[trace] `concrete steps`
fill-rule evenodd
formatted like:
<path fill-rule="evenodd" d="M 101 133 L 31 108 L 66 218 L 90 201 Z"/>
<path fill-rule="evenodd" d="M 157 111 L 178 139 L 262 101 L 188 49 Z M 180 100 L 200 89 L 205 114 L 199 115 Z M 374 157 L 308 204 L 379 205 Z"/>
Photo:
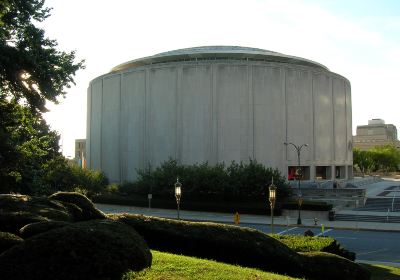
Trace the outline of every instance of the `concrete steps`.
<path fill-rule="evenodd" d="M 391 212 L 400 212 L 400 196 L 395 198 L 393 202 L 393 198 L 368 198 L 366 202 L 365 206 L 354 209 L 354 210 L 359 211 L 366 211 L 383 212 L 387 212 L 389 208 L 390 213 Z"/>
<path fill-rule="evenodd" d="M 400 223 L 400 216 L 390 216 L 389 212 L 389 216 L 379 215 L 380 216 L 375 215 L 371 215 L 353 214 L 343 214 L 337 213 L 339 214 L 335 214 L 335 220 L 338 221 L 346 221 L 367 222 L 372 222 L 393 223 Z"/>

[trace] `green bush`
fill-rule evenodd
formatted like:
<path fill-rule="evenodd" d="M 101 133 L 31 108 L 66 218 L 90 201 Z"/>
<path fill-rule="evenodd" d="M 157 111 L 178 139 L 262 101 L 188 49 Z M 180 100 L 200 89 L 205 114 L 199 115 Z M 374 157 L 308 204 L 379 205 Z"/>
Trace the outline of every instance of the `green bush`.
<path fill-rule="evenodd" d="M 302 202 L 301 208 L 302 210 L 319 211 L 329 211 L 333 208 L 332 204 L 320 201 L 312 201 L 306 200 Z M 299 206 L 297 201 L 286 201 L 286 202 L 282 204 L 282 209 L 293 210 L 297 210 Z"/>
<path fill-rule="evenodd" d="M 223 164 L 211 165 L 206 163 L 191 165 L 186 165 L 178 164 L 176 160 L 170 159 L 153 170 L 151 166 L 147 169 L 138 171 L 139 176 L 137 182 L 124 184 L 120 187 L 120 191 L 129 194 L 146 194 L 150 193 L 163 196 L 173 196 L 174 192 L 173 186 L 178 176 L 183 186 L 182 191 L 184 196 L 189 194 L 193 197 L 200 197 L 205 195 L 220 196 L 231 198 L 238 198 L 242 199 L 251 198 L 255 198 L 266 199 L 268 186 L 274 177 L 274 183 L 278 188 L 277 194 L 278 200 L 289 195 L 289 189 L 284 178 L 277 169 L 267 168 L 255 160 L 249 160 L 249 163 L 240 163 L 232 162 L 228 167 Z"/>
<path fill-rule="evenodd" d="M 1 210 L 0 215 L 0 231 L 5 231 L 19 234 L 19 230 L 24 226 L 31 223 L 51 220 L 64 221 L 68 222 L 73 220 L 73 216 L 66 207 L 63 206 L 60 202 L 40 197 L 32 197 L 24 195 L 2 194 L 0 197 L 0 206 Z"/>
<path fill-rule="evenodd" d="M 89 280 L 116 279 L 120 280 L 123 274 L 129 270 L 138 271 L 151 266 L 152 256 L 143 238 L 135 232 L 132 228 L 120 223 L 108 220 L 94 220 L 96 221 L 83 222 L 45 232 L 32 237 L 26 240 L 21 244 L 13 247 L 0 255 L 0 274 L 3 279 L 24 280 L 28 279 L 33 280 L 51 279 L 64 280 Z"/>
<path fill-rule="evenodd" d="M 272 237 L 278 240 L 286 245 L 290 248 L 297 252 L 325 252 L 334 254 L 343 257 L 352 261 L 356 260 L 355 259 L 355 253 L 349 251 L 345 249 L 334 239 L 330 237 L 314 237 L 294 235 L 285 235 L 271 234 Z"/>
<path fill-rule="evenodd" d="M 266 200 L 232 200 L 224 199 L 224 197 L 211 195 L 205 195 L 201 197 L 193 197 L 186 195 L 181 201 L 181 209 L 187 210 L 198 211 L 218 212 L 225 213 L 235 213 L 236 211 L 242 214 L 256 214 L 265 215 L 270 213 L 270 207 Z M 109 194 L 103 194 L 92 197 L 93 202 L 107 204 L 128 205 L 142 207 L 148 207 L 148 199 L 147 195 L 129 195 L 125 196 Z M 170 209 L 176 209 L 176 201 L 173 195 L 166 196 L 154 195 L 151 201 L 151 207 L 155 208 Z M 274 211 L 275 215 L 281 215 L 281 209 L 277 206 Z"/>
<path fill-rule="evenodd" d="M 79 213 L 80 216 L 75 216 L 75 221 L 81 221 L 95 219 L 102 219 L 106 218 L 105 214 L 98 210 L 90 200 L 85 196 L 79 193 L 73 192 L 57 192 L 57 193 L 50 195 L 48 199 L 57 200 L 61 202 L 61 203 L 74 204 L 82 210 L 82 213 Z"/>
<path fill-rule="evenodd" d="M 22 237 L 21 239 L 20 237 L 8 232 L 0 232 L 0 255 L 5 251 L 16 245 L 21 244 L 23 241 Z"/>
<path fill-rule="evenodd" d="M 179 221 L 139 215 L 125 214 L 111 215 L 110 217 L 133 227 L 137 232 L 143 236 L 151 249 L 215 260 L 219 261 L 243 266 L 259 268 L 268 271 L 298 276 L 302 275 L 301 259 L 299 255 L 285 245 L 270 237 L 256 230 L 222 224 Z"/>
<path fill-rule="evenodd" d="M 38 234 L 54 229 L 66 226 L 71 225 L 71 223 L 59 221 L 42 221 L 44 222 L 39 222 L 28 224 L 23 227 L 19 230 L 19 234 L 22 238 L 26 239 Z"/>
<path fill-rule="evenodd" d="M 308 276 L 307 279 L 312 280 L 338 280 L 336 279 L 345 280 L 369 280 L 371 275 L 371 274 L 368 270 L 354 262 L 351 261 L 333 254 L 321 252 L 309 252 L 307 253 L 300 253 L 303 257 L 304 267 L 305 271 Z"/>
<path fill-rule="evenodd" d="M 47 218 L 29 213 L 30 212 L 0 212 L 0 231 L 5 232 L 9 232 L 15 234 L 19 234 L 19 229 L 28 224 L 38 222 L 45 221 L 49 220 Z"/>

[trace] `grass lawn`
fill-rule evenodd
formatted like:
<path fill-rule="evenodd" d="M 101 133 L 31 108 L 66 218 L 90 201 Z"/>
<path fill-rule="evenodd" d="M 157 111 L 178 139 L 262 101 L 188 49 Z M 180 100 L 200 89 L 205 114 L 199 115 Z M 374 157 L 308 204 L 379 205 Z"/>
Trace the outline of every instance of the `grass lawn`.
<path fill-rule="evenodd" d="M 171 280 L 176 279 L 180 280 L 187 279 L 194 279 L 199 280 L 210 279 L 243 280 L 247 279 L 262 280 L 281 280 L 298 279 L 291 277 L 265 272 L 255 269 L 241 267 L 213 261 L 178 255 L 171 254 L 152 250 L 153 258 L 153 263 L 151 268 L 138 272 L 130 272 L 125 274 L 123 278 L 125 280 L 138 279 L 148 279 Z"/>
<path fill-rule="evenodd" d="M 371 276 L 371 280 L 399 280 L 400 278 L 400 268 L 387 266 L 383 265 L 379 265 L 361 264 L 366 268 L 371 271 L 372 275 Z"/>
<path fill-rule="evenodd" d="M 129 272 L 124 275 L 123 280 L 143 279 L 158 280 L 172 280 L 176 279 L 180 280 L 189 279 L 203 280 L 207 279 L 236 280 L 254 279 L 255 280 L 282 280 L 299 279 L 262 271 L 255 269 L 236 266 L 208 260 L 161 252 L 152 250 L 153 260 L 152 268 L 137 272 Z M 382 265 L 361 264 L 372 272 L 371 280 L 400 280 L 400 268 L 391 267 Z"/>

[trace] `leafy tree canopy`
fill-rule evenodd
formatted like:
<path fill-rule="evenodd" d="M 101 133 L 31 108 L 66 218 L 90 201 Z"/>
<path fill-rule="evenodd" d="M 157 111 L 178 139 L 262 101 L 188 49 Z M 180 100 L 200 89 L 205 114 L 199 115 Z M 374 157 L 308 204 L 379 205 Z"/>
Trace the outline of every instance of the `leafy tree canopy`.
<path fill-rule="evenodd" d="M 46 112 L 45 104 L 47 100 L 57 103 L 57 97 L 66 95 L 64 89 L 70 87 L 74 82 L 73 76 L 77 70 L 83 68 L 83 61 L 75 63 L 75 52 L 68 53 L 57 50 L 57 41 L 46 38 L 43 30 L 35 26 L 35 23 L 44 21 L 50 14 L 50 9 L 44 6 L 44 0 L 3 0 L 0 6 L 0 86 L 1 94 L 13 99 L 19 102 L 24 101 L 32 110 L 40 112 Z"/>
<path fill-rule="evenodd" d="M 75 72 L 83 67 L 83 61 L 75 62 L 75 52 L 69 53 L 57 50 L 57 42 L 45 37 L 44 31 L 34 24 L 44 21 L 50 14 L 50 9 L 45 7 L 44 0 L 0 0 L 0 6 L 0 192 L 12 191 L 26 193 L 38 193 L 46 184 L 46 179 L 51 171 L 52 162 L 59 162 L 57 166 L 66 167 L 66 163 L 59 150 L 59 137 L 57 133 L 51 130 L 42 117 L 42 113 L 47 111 L 45 106 L 47 101 L 57 102 L 57 98 L 65 95 L 65 89 L 73 85 Z"/>

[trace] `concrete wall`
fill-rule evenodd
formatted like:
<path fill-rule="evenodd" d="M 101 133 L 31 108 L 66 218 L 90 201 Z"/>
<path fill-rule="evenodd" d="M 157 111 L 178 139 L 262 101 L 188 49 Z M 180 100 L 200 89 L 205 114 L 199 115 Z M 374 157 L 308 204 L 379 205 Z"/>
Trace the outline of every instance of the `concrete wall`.
<path fill-rule="evenodd" d="M 285 146 L 282 142 L 306 143 L 310 146 L 301 151 L 302 164 L 310 167 L 311 179 L 315 178 L 315 166 L 352 166 L 351 139 L 351 106 L 350 85 L 345 78 L 327 71 L 310 67 L 268 62 L 231 60 L 224 61 L 180 62 L 141 66 L 120 72 L 107 74 L 93 80 L 88 88 L 88 167 L 105 171 L 111 182 L 133 181 L 136 177 L 136 170 L 145 168 L 149 165 L 156 166 L 171 157 L 185 164 L 201 163 L 207 161 L 212 165 L 218 162 L 245 161 L 254 158 L 266 165 L 280 170 L 286 176 L 288 166 L 297 165 L 297 155 L 292 146 Z"/>

